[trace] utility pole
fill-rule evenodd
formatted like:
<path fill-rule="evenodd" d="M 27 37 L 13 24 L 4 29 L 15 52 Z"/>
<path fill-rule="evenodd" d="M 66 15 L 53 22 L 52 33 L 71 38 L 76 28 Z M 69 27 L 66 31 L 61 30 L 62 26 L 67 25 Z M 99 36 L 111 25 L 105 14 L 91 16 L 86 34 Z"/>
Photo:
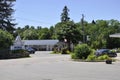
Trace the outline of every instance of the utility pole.
<path fill-rule="evenodd" d="M 82 25 L 83 37 L 83 43 L 85 43 L 85 34 L 84 23 L 84 14 L 82 14 L 81 25 Z"/>

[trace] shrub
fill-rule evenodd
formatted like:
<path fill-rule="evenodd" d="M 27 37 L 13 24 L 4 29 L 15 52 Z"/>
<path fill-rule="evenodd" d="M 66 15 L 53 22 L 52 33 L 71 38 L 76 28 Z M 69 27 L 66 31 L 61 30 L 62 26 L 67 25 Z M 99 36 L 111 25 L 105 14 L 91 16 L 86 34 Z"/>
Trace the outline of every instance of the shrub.
<path fill-rule="evenodd" d="M 96 56 L 92 54 L 88 56 L 86 60 L 87 61 L 96 61 Z"/>
<path fill-rule="evenodd" d="M 29 53 L 25 50 L 13 50 L 11 51 L 7 49 L 5 50 L 1 50 L 0 53 L 0 59 L 7 59 L 18 58 L 29 57 Z"/>
<path fill-rule="evenodd" d="M 105 61 L 111 59 L 108 55 L 102 55 L 98 57 L 94 56 L 96 55 L 91 54 L 91 56 L 90 54 L 86 60 L 87 61 Z"/>
<path fill-rule="evenodd" d="M 59 48 L 58 47 L 54 47 L 52 54 L 59 54 L 61 52 Z"/>
<path fill-rule="evenodd" d="M 56 53 L 54 54 L 58 53 L 57 48 L 54 48 L 53 53 L 53 54 Z"/>
<path fill-rule="evenodd" d="M 70 54 L 70 52 L 67 48 L 63 48 L 61 54 Z"/>
<path fill-rule="evenodd" d="M 74 51 L 75 55 L 74 56 L 79 59 L 86 59 L 88 56 L 89 55 L 91 54 L 92 50 L 87 44 L 79 44 L 75 47 Z"/>
<path fill-rule="evenodd" d="M 97 60 L 106 60 L 111 58 L 107 55 L 103 55 L 98 57 L 97 56 Z"/>
<path fill-rule="evenodd" d="M 6 59 L 10 58 L 9 50 L 10 51 L 9 49 L 3 49 L 1 50 L 0 51 L 0 59 Z"/>
<path fill-rule="evenodd" d="M 20 49 L 18 50 L 12 50 L 11 52 L 15 54 L 16 53 L 22 53 L 26 52 L 26 50 Z"/>
<path fill-rule="evenodd" d="M 76 53 L 71 53 L 71 58 L 74 59 L 78 59 L 76 55 L 74 54 Z"/>
<path fill-rule="evenodd" d="M 120 53 L 120 48 L 119 49 L 118 47 L 117 52 Z"/>
<path fill-rule="evenodd" d="M 97 57 L 94 55 L 95 51 L 94 49 L 91 49 L 91 54 L 89 55 L 88 56 L 86 60 L 87 61 L 96 61 Z"/>
<path fill-rule="evenodd" d="M 18 58 L 29 57 L 29 53 L 25 50 L 21 50 L 23 49 L 19 50 L 12 50 L 10 54 L 10 58 Z"/>

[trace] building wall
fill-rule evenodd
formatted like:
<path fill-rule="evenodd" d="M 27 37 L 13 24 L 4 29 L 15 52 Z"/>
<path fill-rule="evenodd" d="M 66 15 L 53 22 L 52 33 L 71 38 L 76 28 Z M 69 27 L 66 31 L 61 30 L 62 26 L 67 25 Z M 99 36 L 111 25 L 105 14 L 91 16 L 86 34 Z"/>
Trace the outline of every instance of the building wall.
<path fill-rule="evenodd" d="M 59 41 L 60 40 L 23 40 L 25 48 L 26 47 L 31 47 L 39 51 L 52 51 L 54 47 Z"/>
<path fill-rule="evenodd" d="M 52 51 L 54 47 L 54 45 L 25 45 L 25 47 L 31 47 L 38 51 Z"/>

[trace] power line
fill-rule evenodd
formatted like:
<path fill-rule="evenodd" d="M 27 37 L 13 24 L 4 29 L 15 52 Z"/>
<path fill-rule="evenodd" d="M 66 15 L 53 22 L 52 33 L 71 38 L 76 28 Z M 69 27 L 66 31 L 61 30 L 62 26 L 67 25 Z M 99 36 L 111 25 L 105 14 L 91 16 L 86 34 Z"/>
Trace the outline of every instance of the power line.
<path fill-rule="evenodd" d="M 17 19 L 24 20 L 31 22 L 39 23 L 44 24 L 50 24 L 51 26 L 52 23 L 45 22 L 36 20 L 25 18 L 23 18 L 16 16 Z M 26 14 L 25 10 L 22 9 L 21 11 L 20 9 L 16 11 L 20 13 L 22 12 L 23 15 Z M 26 15 L 33 16 L 29 14 L 28 14 Z"/>
<path fill-rule="evenodd" d="M 51 24 L 53 23 L 48 23 L 40 21 L 30 19 L 18 17 L 16 17 L 16 18 L 21 20 L 33 22 L 38 23 L 47 24 Z"/>

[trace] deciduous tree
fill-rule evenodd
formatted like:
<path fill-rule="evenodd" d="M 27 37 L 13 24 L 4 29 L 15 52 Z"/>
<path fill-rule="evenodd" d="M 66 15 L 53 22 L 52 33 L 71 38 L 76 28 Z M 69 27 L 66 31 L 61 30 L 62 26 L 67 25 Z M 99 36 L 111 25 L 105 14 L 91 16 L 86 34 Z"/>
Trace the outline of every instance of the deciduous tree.
<path fill-rule="evenodd" d="M 3 49 L 10 48 L 10 45 L 12 45 L 13 36 L 8 32 L 6 31 L 4 31 L 0 29 L 0 49 Z"/>

